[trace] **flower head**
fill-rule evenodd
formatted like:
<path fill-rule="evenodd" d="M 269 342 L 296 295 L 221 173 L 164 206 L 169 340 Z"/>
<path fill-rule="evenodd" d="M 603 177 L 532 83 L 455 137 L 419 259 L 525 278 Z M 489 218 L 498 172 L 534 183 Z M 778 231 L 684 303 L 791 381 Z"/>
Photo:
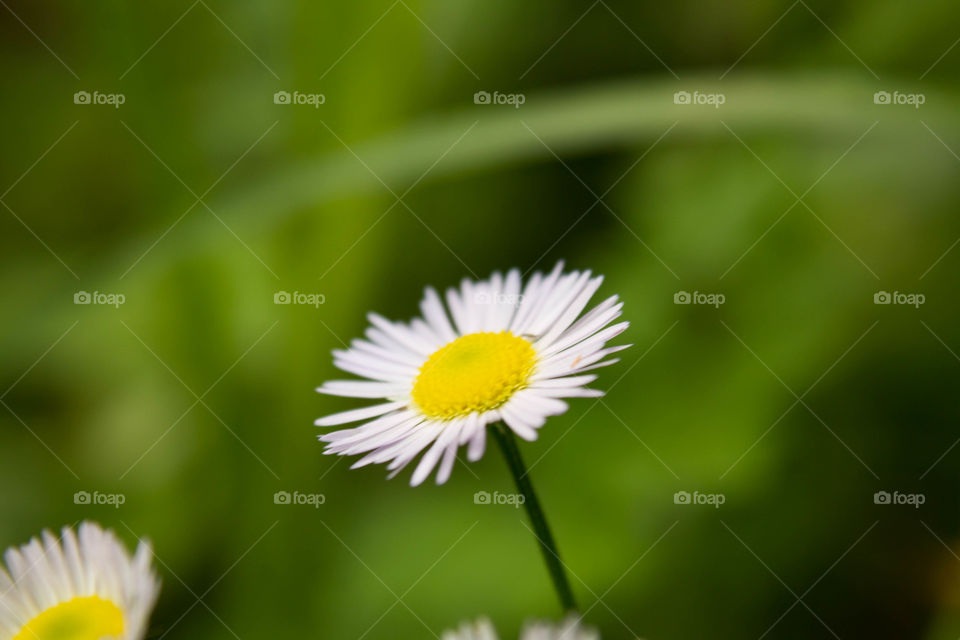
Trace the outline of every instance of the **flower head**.
<path fill-rule="evenodd" d="M 423 316 L 408 323 L 393 322 L 373 313 L 364 339 L 354 339 L 349 349 L 333 351 L 336 367 L 366 379 L 329 381 L 317 390 L 325 394 L 381 400 L 385 402 L 324 417 L 315 422 L 324 427 L 366 421 L 363 425 L 322 435 L 319 439 L 328 443 L 326 452 L 342 455 L 367 454 L 352 467 L 387 462 L 392 477 L 426 449 L 410 480 L 413 486 L 422 483 L 439 464 L 436 481 L 440 485 L 448 479 L 459 447 L 466 445 L 468 460 L 476 461 L 485 453 L 486 425 L 501 420 L 520 437 L 532 441 L 549 416 L 561 414 L 568 408 L 562 397 L 599 397 L 602 392 L 585 387 L 597 377 L 586 372 L 618 361 L 604 358 L 626 346 L 606 347 L 606 343 L 627 328 L 627 321 L 609 326 L 621 314 L 622 304 L 614 295 L 580 316 L 603 280 L 587 271 L 564 273 L 561 262 L 548 274 L 536 273 L 523 285 L 518 269 L 477 282 L 464 280 L 459 288 L 446 290 L 446 307 L 435 289 L 427 288 L 420 306 Z"/>
<path fill-rule="evenodd" d="M 0 640 L 99 640 L 106 638 L 121 640 L 140 640 L 145 636 L 147 620 L 159 593 L 159 582 L 150 566 L 152 554 L 149 544 L 141 543 L 132 558 L 114 534 L 94 523 L 83 522 L 76 533 L 66 526 L 59 541 L 50 531 L 43 531 L 42 540 L 35 538 L 21 547 L 8 549 L 5 554 L 6 571 L 0 564 Z"/>
<path fill-rule="evenodd" d="M 520 640 L 599 640 L 599 634 L 592 628 L 580 625 L 580 619 L 571 614 L 566 620 L 559 624 L 539 621 L 528 624 L 521 633 Z M 498 636 L 489 620 L 482 618 L 475 622 L 464 623 L 455 631 L 445 631 L 440 640 L 498 640 Z"/>

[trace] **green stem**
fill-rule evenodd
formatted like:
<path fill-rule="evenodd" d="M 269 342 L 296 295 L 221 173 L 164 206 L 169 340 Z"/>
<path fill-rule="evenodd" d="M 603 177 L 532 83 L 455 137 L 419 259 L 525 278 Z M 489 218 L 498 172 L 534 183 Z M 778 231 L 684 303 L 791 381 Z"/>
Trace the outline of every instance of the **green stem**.
<path fill-rule="evenodd" d="M 545 561 L 556 591 L 564 611 L 576 610 L 577 608 L 558 550 L 535 492 L 519 449 L 513 432 L 502 423 L 497 423 L 491 426 L 491 430 L 506 460 L 515 481 L 518 490 L 524 497 L 524 504 L 540 546 Z"/>

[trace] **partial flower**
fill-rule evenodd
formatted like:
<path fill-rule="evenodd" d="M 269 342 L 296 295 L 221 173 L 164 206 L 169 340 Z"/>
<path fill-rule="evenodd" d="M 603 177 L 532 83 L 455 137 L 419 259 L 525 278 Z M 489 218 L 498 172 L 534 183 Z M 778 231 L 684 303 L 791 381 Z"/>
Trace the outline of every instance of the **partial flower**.
<path fill-rule="evenodd" d="M 533 441 L 548 417 L 566 412 L 568 404 L 559 398 L 601 396 L 603 392 L 585 387 L 598 376 L 585 373 L 618 361 L 605 358 L 629 345 L 606 347 L 606 343 L 627 329 L 628 323 L 610 324 L 620 316 L 623 304 L 614 295 L 581 316 L 602 281 L 602 276 L 593 277 L 589 271 L 564 273 L 561 262 L 548 274 L 534 273 L 524 286 L 518 269 L 477 282 L 463 280 L 460 287 L 446 290 L 446 306 L 433 288 L 427 288 L 420 306 L 423 316 L 408 323 L 393 322 L 371 312 L 365 339 L 354 339 L 349 349 L 334 351 L 334 365 L 365 379 L 329 381 L 317 390 L 324 394 L 382 400 L 379 404 L 327 416 L 315 422 L 323 427 L 359 422 L 366 423 L 320 436 L 328 454 L 351 455 L 366 454 L 352 468 L 385 462 L 392 478 L 426 449 L 412 476 L 411 485 L 420 485 L 440 463 L 435 482 L 442 484 L 449 478 L 459 447 L 466 446 L 469 461 L 481 459 L 486 445 L 486 425 L 501 420 L 521 438 Z"/>
<path fill-rule="evenodd" d="M 159 592 L 160 584 L 151 567 L 152 552 L 149 544 L 141 542 L 134 555 L 130 555 L 114 533 L 91 522 L 83 522 L 76 533 L 73 529 L 65 527 L 59 540 L 49 530 L 19 548 L 9 547 L 4 556 L 6 568 L 0 565 L 0 640 L 142 640 L 146 634 L 147 622 Z"/>
<path fill-rule="evenodd" d="M 599 640 L 600 636 L 595 629 L 580 624 L 580 619 L 574 615 L 570 615 L 563 622 L 558 624 L 550 622 L 538 621 L 528 624 L 521 633 L 520 640 Z M 441 640 L 500 640 L 489 620 L 484 617 L 474 622 L 465 622 L 455 631 L 447 631 L 443 633 Z"/>

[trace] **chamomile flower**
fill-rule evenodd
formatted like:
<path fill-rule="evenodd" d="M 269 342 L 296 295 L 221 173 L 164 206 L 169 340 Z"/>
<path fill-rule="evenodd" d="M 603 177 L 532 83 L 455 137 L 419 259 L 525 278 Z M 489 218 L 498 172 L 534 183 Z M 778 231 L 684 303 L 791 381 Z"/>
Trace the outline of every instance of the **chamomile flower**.
<path fill-rule="evenodd" d="M 365 339 L 355 339 L 348 349 L 334 351 L 334 366 L 366 379 L 329 381 L 318 389 L 319 393 L 384 401 L 377 404 L 324 417 L 315 422 L 324 427 L 360 422 L 366 423 L 319 436 L 327 444 L 326 453 L 345 455 L 365 454 L 352 468 L 385 462 L 392 478 L 425 450 L 412 476 L 411 485 L 419 485 L 439 466 L 435 481 L 440 485 L 449 478 L 459 447 L 466 446 L 470 462 L 482 457 L 486 444 L 486 425 L 502 420 L 519 437 L 533 441 L 548 417 L 566 412 L 568 405 L 560 398 L 601 396 L 602 392 L 585 387 L 597 377 L 586 372 L 618 361 L 606 357 L 626 346 L 609 347 L 605 344 L 626 329 L 629 323 L 610 324 L 621 315 L 622 304 L 615 295 L 581 315 L 603 280 L 587 271 L 564 273 L 561 262 L 548 274 L 536 273 L 524 284 L 517 269 L 475 283 L 465 279 L 459 288 L 447 289 L 444 303 L 434 288 L 427 288 L 420 306 L 423 315 L 409 323 L 391 321 L 371 313 Z"/>
<path fill-rule="evenodd" d="M 44 531 L 41 539 L 34 538 L 28 544 L 7 550 L 5 554 L 6 571 L 0 564 L 0 640 L 141 640 L 146 634 L 147 621 L 159 592 L 159 581 L 150 567 L 152 552 L 149 544 L 141 543 L 132 558 L 112 531 L 105 531 L 95 523 L 83 522 L 76 533 L 66 526 L 59 541 L 50 531 Z"/>
<path fill-rule="evenodd" d="M 594 629 L 580 625 L 580 620 L 576 616 L 572 615 L 559 624 L 547 622 L 535 622 L 527 625 L 521 633 L 520 640 L 599 640 L 600 636 Z M 476 622 L 464 623 L 455 631 L 445 631 L 440 640 L 500 640 L 489 620 L 482 618 Z"/>

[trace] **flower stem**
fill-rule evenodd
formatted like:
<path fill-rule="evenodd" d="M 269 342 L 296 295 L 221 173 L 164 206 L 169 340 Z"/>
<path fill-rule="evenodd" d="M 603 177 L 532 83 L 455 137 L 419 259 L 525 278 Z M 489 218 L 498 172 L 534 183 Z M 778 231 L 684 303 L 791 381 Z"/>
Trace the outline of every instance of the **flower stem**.
<path fill-rule="evenodd" d="M 540 546 L 545 561 L 556 591 L 564 611 L 576 610 L 577 608 L 558 550 L 535 492 L 526 467 L 524 463 L 513 432 L 501 422 L 491 425 L 491 430 L 504 456 L 513 476 L 518 490 L 524 497 L 524 504 Z"/>

